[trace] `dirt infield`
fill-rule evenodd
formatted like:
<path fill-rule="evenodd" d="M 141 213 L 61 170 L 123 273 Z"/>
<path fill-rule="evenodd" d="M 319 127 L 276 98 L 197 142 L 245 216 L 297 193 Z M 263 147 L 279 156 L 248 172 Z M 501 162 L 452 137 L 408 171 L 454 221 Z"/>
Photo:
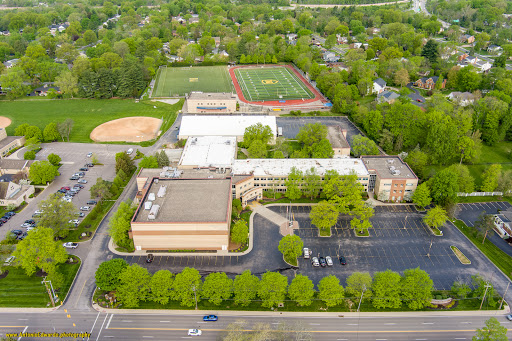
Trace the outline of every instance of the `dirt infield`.
<path fill-rule="evenodd" d="M 163 120 L 155 118 L 135 116 L 137 117 L 130 117 L 113 120 L 100 125 L 91 132 L 90 137 L 93 141 L 100 142 L 114 142 L 118 141 L 133 142 L 139 142 L 151 140 L 157 137 Z"/>
<path fill-rule="evenodd" d="M 0 128 L 4 128 L 8 127 L 11 123 L 11 120 L 10 119 L 6 117 L 0 116 Z"/>
<path fill-rule="evenodd" d="M 251 101 L 245 98 L 242 91 L 239 83 L 234 71 L 238 68 L 257 68 L 262 66 L 252 65 L 246 65 L 242 66 L 238 66 L 229 68 L 229 73 L 233 82 L 236 91 L 239 98 L 241 102 L 257 105 L 277 107 L 297 106 L 310 104 L 321 101 L 328 102 L 328 101 L 322 94 L 309 84 L 309 82 L 290 65 L 274 65 L 272 66 L 286 67 L 290 69 L 308 88 L 315 96 L 315 98 L 306 100 L 291 100 L 281 101 L 277 98 L 273 101 Z M 267 67 L 272 67 L 271 65 L 267 65 Z"/>

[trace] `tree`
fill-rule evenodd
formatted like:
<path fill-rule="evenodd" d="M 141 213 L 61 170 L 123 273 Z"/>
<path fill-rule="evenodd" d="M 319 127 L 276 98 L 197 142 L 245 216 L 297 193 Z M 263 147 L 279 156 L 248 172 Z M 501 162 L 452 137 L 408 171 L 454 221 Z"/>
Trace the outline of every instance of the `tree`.
<path fill-rule="evenodd" d="M 60 193 L 56 193 L 49 195 L 47 199 L 38 203 L 39 210 L 44 211 L 37 218 L 38 224 L 39 226 L 46 227 L 53 229 L 55 237 L 65 237 L 68 235 L 71 224 L 68 222 L 76 218 L 76 208 L 72 203 L 62 200 L 63 195 Z"/>
<path fill-rule="evenodd" d="M 169 302 L 173 295 L 172 288 L 173 278 L 173 274 L 168 270 L 159 270 L 153 274 L 149 283 L 149 299 L 160 304 L 165 305 Z"/>
<path fill-rule="evenodd" d="M 66 137 L 68 142 L 69 142 L 69 140 L 70 134 L 74 124 L 74 122 L 73 120 L 68 118 L 63 122 L 57 124 L 57 128 L 59 133 L 64 141 L 64 137 Z"/>
<path fill-rule="evenodd" d="M 72 99 L 74 97 L 72 96 L 78 92 L 78 76 L 74 75 L 72 71 L 63 71 L 60 75 L 56 77 L 55 81 L 55 85 L 59 87 L 62 93 L 71 96 Z"/>
<path fill-rule="evenodd" d="M 117 173 L 121 170 L 126 174 L 132 174 L 132 173 L 136 168 L 133 161 L 130 157 L 126 152 L 119 152 L 121 153 L 116 153 L 115 157 L 116 161 L 116 173 Z"/>
<path fill-rule="evenodd" d="M 267 145 L 260 140 L 253 140 L 250 145 L 248 149 L 249 157 L 252 158 L 265 158 L 267 154 Z"/>
<path fill-rule="evenodd" d="M 30 139 L 34 139 L 38 142 L 40 142 L 43 138 L 43 134 L 40 128 L 36 126 L 28 126 L 25 131 L 25 137 L 28 141 Z"/>
<path fill-rule="evenodd" d="M 133 247 L 133 240 L 129 238 L 128 233 L 131 229 L 130 223 L 132 218 L 135 211 L 135 207 L 132 207 L 129 201 L 120 203 L 118 210 L 112 217 L 109 222 L 109 233 L 113 240 L 115 244 L 121 247 L 128 249 Z"/>
<path fill-rule="evenodd" d="M 237 275 L 235 278 L 233 287 L 234 291 L 234 300 L 236 305 L 246 306 L 250 304 L 252 300 L 256 298 L 259 286 L 259 279 L 254 275 L 252 275 L 250 270 L 245 270 L 241 275 Z"/>
<path fill-rule="evenodd" d="M 355 135 L 352 139 L 352 152 L 355 157 L 358 157 L 362 155 L 379 155 L 380 153 L 379 149 L 374 141 L 368 138 L 361 135 Z"/>
<path fill-rule="evenodd" d="M 173 283 L 172 288 L 174 292 L 174 300 L 180 301 L 182 306 L 193 306 L 196 301 L 200 296 L 202 282 L 201 281 L 201 276 L 197 270 L 193 268 L 185 267 L 181 272 L 177 274 Z"/>
<path fill-rule="evenodd" d="M 26 83 L 28 77 L 25 72 L 21 67 L 12 67 L 3 72 L 0 76 L 0 83 L 3 89 L 9 89 L 6 96 L 10 99 L 13 99 L 24 96 L 30 91 L 30 87 Z"/>
<path fill-rule="evenodd" d="M 61 136 L 60 135 L 57 128 L 57 124 L 53 122 L 47 124 L 43 131 L 43 138 L 45 142 L 51 142 L 59 140 Z"/>
<path fill-rule="evenodd" d="M 433 283 L 428 274 L 419 268 L 405 270 L 401 282 L 400 286 L 402 290 L 402 299 L 406 302 L 408 307 L 413 310 L 417 310 L 429 305 L 432 297 Z"/>
<path fill-rule="evenodd" d="M 296 264 L 296 260 L 302 253 L 303 243 L 300 237 L 296 235 L 286 235 L 280 240 L 279 244 L 278 249 L 283 255 L 285 261 L 292 264 Z"/>
<path fill-rule="evenodd" d="M 482 177 L 482 182 L 481 191 L 484 192 L 492 192 L 496 189 L 498 185 L 498 181 L 501 173 L 501 164 L 494 164 L 490 166 L 483 172 Z"/>
<path fill-rule="evenodd" d="M 311 223 L 316 226 L 319 230 L 320 235 L 330 235 L 331 228 L 336 225 L 338 219 L 339 213 L 335 205 L 327 201 L 322 201 L 312 207 L 310 214 Z"/>
<path fill-rule="evenodd" d="M 170 162 L 168 157 L 164 150 L 161 150 L 159 154 L 158 151 L 155 155 L 157 158 L 159 168 L 169 166 Z"/>
<path fill-rule="evenodd" d="M 438 43 L 434 40 L 430 39 L 424 46 L 421 52 L 421 56 L 422 56 L 428 59 L 431 64 L 432 64 L 436 63 L 439 56 Z"/>
<path fill-rule="evenodd" d="M 420 178 L 424 178 L 425 176 L 424 172 L 426 167 L 428 163 L 428 155 L 417 147 L 413 150 L 407 155 L 404 160 Z"/>
<path fill-rule="evenodd" d="M 59 174 L 57 168 L 47 161 L 36 161 L 30 166 L 29 177 L 30 181 L 36 184 L 45 184 L 54 180 Z"/>
<path fill-rule="evenodd" d="M 30 276 L 35 273 L 38 268 L 49 274 L 57 272 L 57 264 L 64 263 L 67 259 L 67 253 L 65 248 L 63 248 L 60 242 L 55 241 L 52 229 L 44 227 L 38 227 L 32 231 L 21 241 L 17 245 L 15 250 L 12 255 L 17 258 L 15 262 Z"/>
<path fill-rule="evenodd" d="M 16 136 L 25 136 L 27 128 L 31 126 L 30 125 L 26 123 L 25 123 L 16 127 L 14 134 Z"/>
<path fill-rule="evenodd" d="M 101 289 L 101 290 L 110 291 L 116 290 L 119 284 L 120 280 L 120 274 L 128 267 L 128 263 L 124 259 L 120 258 L 115 258 L 108 261 L 102 262 L 99 266 L 95 273 L 95 279 L 97 287 Z"/>
<path fill-rule="evenodd" d="M 139 165 L 140 168 L 159 168 L 157 156 L 144 156 L 140 162 Z"/>
<path fill-rule="evenodd" d="M 443 208 L 439 206 L 435 206 L 435 207 L 429 210 L 426 215 L 423 219 L 423 222 L 427 225 L 432 228 L 439 229 L 439 227 L 443 226 L 446 221 L 448 220 L 448 217 L 446 212 Z"/>
<path fill-rule="evenodd" d="M 400 85 L 401 88 L 410 82 L 409 74 L 407 70 L 404 68 L 402 68 L 396 72 L 394 78 L 394 80 L 395 84 Z"/>
<path fill-rule="evenodd" d="M 249 233 L 249 229 L 245 220 L 241 219 L 235 222 L 231 229 L 231 240 L 235 243 L 245 244 L 247 242 Z"/>
<path fill-rule="evenodd" d="M 304 178 L 304 184 L 303 186 L 304 194 L 312 199 L 318 196 L 320 192 L 321 188 L 321 177 L 318 173 L 317 169 L 314 167 L 309 168 L 311 169 L 306 170 L 306 172 Z"/>
<path fill-rule="evenodd" d="M 256 140 L 261 141 L 264 145 L 268 144 L 275 135 L 269 126 L 264 126 L 260 123 L 257 123 L 246 128 L 244 134 L 244 144 L 249 147 L 252 143 L 252 142 Z"/>
<path fill-rule="evenodd" d="M 485 341 L 508 341 L 507 332 L 507 328 L 501 325 L 499 321 L 494 317 L 490 317 L 485 323 L 485 327 L 476 330 L 476 335 L 471 339 L 474 341 L 482 340 Z"/>
<path fill-rule="evenodd" d="M 320 123 L 316 123 L 312 124 L 308 123 L 302 127 L 296 137 L 296 138 L 302 145 L 307 146 L 314 146 L 312 145 L 319 142 L 323 139 L 327 137 L 328 130 L 326 126 Z"/>
<path fill-rule="evenodd" d="M 96 182 L 90 189 L 90 193 L 91 199 L 98 198 L 100 201 L 104 199 L 108 199 L 112 197 L 111 188 L 111 183 L 105 180 L 104 180 L 100 177 L 101 178 L 97 178 Z"/>
<path fill-rule="evenodd" d="M 48 161 L 54 166 L 58 166 L 62 160 L 61 157 L 56 154 L 52 153 L 48 155 Z"/>
<path fill-rule="evenodd" d="M 495 297 L 497 294 L 491 282 L 483 277 L 479 274 L 471 276 L 472 285 L 474 289 L 472 294 L 474 298 L 483 299 L 485 296 L 485 301 L 488 306 L 495 307 L 497 303 Z"/>
<path fill-rule="evenodd" d="M 68 43 L 64 43 L 59 47 L 57 48 L 56 52 L 56 56 L 61 59 L 65 60 L 66 64 L 70 64 L 76 59 L 79 54 L 75 47 L 72 44 Z"/>
<path fill-rule="evenodd" d="M 202 290 L 201 294 L 203 298 L 208 299 L 209 302 L 215 305 L 221 304 L 223 300 L 227 300 L 231 297 L 233 289 L 233 280 L 228 277 L 224 272 L 215 272 L 210 274 L 206 277 L 202 286 Z"/>
<path fill-rule="evenodd" d="M 31 150 L 27 150 L 24 154 L 23 158 L 25 159 L 23 160 L 35 160 L 36 155 L 35 151 Z"/>
<path fill-rule="evenodd" d="M 418 186 L 417 187 L 413 194 L 411 200 L 412 198 L 413 203 L 420 207 L 424 208 L 430 204 L 432 200 L 430 194 L 430 190 L 427 185 L 427 183 L 423 183 Z"/>
<path fill-rule="evenodd" d="M 313 282 L 306 276 L 298 274 L 292 281 L 288 289 L 288 294 L 290 298 L 296 302 L 300 306 L 307 306 L 311 305 L 315 292 Z"/>
<path fill-rule="evenodd" d="M 372 278 L 369 273 L 355 272 L 347 278 L 347 283 L 346 290 L 349 294 L 353 295 L 359 302 L 359 300 L 363 294 L 363 299 L 368 298 L 372 296 Z"/>
<path fill-rule="evenodd" d="M 320 281 L 318 285 L 319 293 L 318 298 L 322 300 L 326 305 L 327 307 L 331 307 L 336 306 L 343 303 L 344 293 L 344 288 L 340 284 L 339 279 L 333 275 L 326 276 L 328 277 L 323 277 Z"/>
<path fill-rule="evenodd" d="M 459 164 L 454 164 L 447 168 L 457 175 L 458 187 L 458 191 L 461 192 L 470 193 L 474 191 L 474 179 L 471 175 L 467 166 Z"/>
<path fill-rule="evenodd" d="M 435 176 L 428 181 L 433 201 L 440 205 L 446 205 L 451 202 L 455 202 L 457 194 L 459 191 L 458 178 L 456 172 L 455 174 L 451 169 L 446 168 L 435 174 Z"/>
<path fill-rule="evenodd" d="M 451 288 L 451 291 L 455 293 L 459 298 L 463 299 L 467 297 L 471 292 L 472 291 L 471 289 L 466 283 L 459 280 L 454 282 Z"/>
<path fill-rule="evenodd" d="M 285 186 L 287 187 L 285 195 L 291 200 L 299 199 L 302 195 L 301 187 L 303 180 L 303 176 L 302 171 L 295 167 L 292 167 L 291 171 L 288 177 L 285 181 Z"/>
<path fill-rule="evenodd" d="M 494 223 L 494 217 L 493 215 L 489 215 L 484 211 L 483 211 L 478 218 L 474 225 L 475 229 L 476 228 L 480 235 L 484 235 L 483 236 L 482 244 L 484 244 L 487 236 L 489 232 L 493 231 L 495 226 Z"/>
<path fill-rule="evenodd" d="M 151 276 L 146 268 L 141 267 L 137 264 L 132 264 L 123 270 L 119 276 L 119 284 L 116 291 L 117 297 L 123 304 L 127 308 L 135 308 L 139 306 L 139 301 L 141 300 L 145 301 L 149 293 Z"/>
<path fill-rule="evenodd" d="M 287 290 L 288 285 L 288 281 L 287 277 L 279 273 L 267 271 L 262 276 L 258 290 L 258 295 L 262 301 L 262 306 L 268 308 L 276 306 L 280 303 L 284 301 Z"/>
<path fill-rule="evenodd" d="M 401 289 L 401 276 L 396 272 L 389 270 L 382 272 L 375 272 L 372 285 L 373 297 L 372 303 L 374 307 L 378 309 L 387 308 L 400 308 L 402 302 L 400 297 Z"/>

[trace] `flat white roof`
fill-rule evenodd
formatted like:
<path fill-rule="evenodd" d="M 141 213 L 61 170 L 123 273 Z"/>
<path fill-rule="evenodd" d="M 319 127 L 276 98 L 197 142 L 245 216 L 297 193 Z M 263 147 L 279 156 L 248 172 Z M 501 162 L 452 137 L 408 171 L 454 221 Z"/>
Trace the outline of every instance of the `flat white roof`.
<path fill-rule="evenodd" d="M 181 125 L 179 133 L 180 136 L 243 136 L 246 128 L 252 125 L 259 123 L 270 126 L 275 135 L 277 132 L 276 116 L 251 115 L 245 116 L 238 115 L 234 116 L 231 115 L 227 116 L 202 115 L 192 116 L 187 115 L 182 117 Z"/>
<path fill-rule="evenodd" d="M 236 151 L 236 137 L 232 136 L 202 136 L 198 137 L 189 137 L 185 145 L 179 164 L 180 166 L 217 167 L 231 167 L 231 166 L 235 159 Z"/>
<path fill-rule="evenodd" d="M 251 174 L 258 176 L 272 175 L 279 176 L 286 176 L 290 173 L 292 168 L 295 167 L 304 173 L 312 167 L 316 168 L 319 175 L 324 175 L 327 170 L 335 170 L 341 175 L 347 175 L 354 173 L 359 176 L 369 176 L 369 173 L 361 159 L 347 158 L 340 159 L 255 159 L 235 160 L 233 166 L 232 171 L 234 175 Z"/>

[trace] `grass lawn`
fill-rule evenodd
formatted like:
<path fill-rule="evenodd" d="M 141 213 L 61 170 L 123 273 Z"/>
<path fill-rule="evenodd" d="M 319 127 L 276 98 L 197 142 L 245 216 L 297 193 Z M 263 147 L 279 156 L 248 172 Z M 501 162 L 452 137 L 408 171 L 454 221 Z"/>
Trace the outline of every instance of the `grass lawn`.
<path fill-rule="evenodd" d="M 93 209 L 83 220 L 76 229 L 71 229 L 69 235 L 61 242 L 79 242 L 89 240 L 93 235 L 99 224 L 108 211 L 115 203 L 115 199 L 107 201 L 102 201 L 96 205 Z M 82 238 L 80 238 L 81 234 L 85 232 L 92 232 L 91 236 Z"/>
<path fill-rule="evenodd" d="M 233 92 L 234 88 L 226 66 L 196 66 L 192 67 L 171 67 L 159 69 L 157 76 L 152 97 L 171 97 L 182 96 L 193 91 L 212 92 Z"/>
<path fill-rule="evenodd" d="M 262 68 L 239 68 L 235 69 L 235 74 L 245 98 L 250 101 L 257 101 L 287 99 L 310 99 L 315 97 L 314 95 L 300 79 L 287 67 L 264 67 Z"/>
<path fill-rule="evenodd" d="M 289 198 L 283 197 L 282 199 L 266 202 L 262 202 L 263 205 L 273 204 L 282 203 L 317 203 L 323 200 L 325 199 L 317 198 L 313 199 L 307 198 L 302 198 L 294 200 L 290 200 Z"/>
<path fill-rule="evenodd" d="M 463 222 L 459 220 L 455 220 L 453 223 L 464 235 L 470 239 L 473 244 L 477 247 L 507 276 L 512 279 L 512 257 L 507 254 L 500 249 L 490 241 L 486 240 L 484 244 L 482 244 L 482 238 L 473 234 L 474 228 L 469 227 Z"/>
<path fill-rule="evenodd" d="M 500 201 L 506 201 L 512 204 L 512 197 L 508 197 L 490 196 L 483 196 L 479 197 L 458 197 L 457 203 L 474 203 L 481 202 Z"/>
<path fill-rule="evenodd" d="M 12 123 L 7 129 L 8 135 L 14 135 L 15 128 L 20 124 L 27 123 L 44 129 L 47 124 L 53 122 L 62 122 L 69 117 L 75 122 L 70 136 L 70 142 L 92 143 L 89 137 L 93 129 L 100 124 L 116 119 L 133 116 L 145 116 L 165 119 L 161 131 L 173 123 L 179 110 L 183 104 L 183 100 L 173 105 L 157 102 L 144 101 L 137 103 L 133 100 L 111 99 L 107 100 L 70 99 L 66 100 L 24 101 L 0 101 L 0 114 L 12 119 Z"/>
<path fill-rule="evenodd" d="M 46 307 L 50 302 L 45 286 L 41 284 L 42 278 L 35 275 L 27 276 L 22 268 L 6 267 L 9 272 L 6 278 L 0 279 L 0 307 Z M 59 271 L 65 276 L 65 283 L 58 293 L 59 299 L 64 299 L 72 283 L 81 262 L 73 264 L 62 264 L 58 266 Z"/>

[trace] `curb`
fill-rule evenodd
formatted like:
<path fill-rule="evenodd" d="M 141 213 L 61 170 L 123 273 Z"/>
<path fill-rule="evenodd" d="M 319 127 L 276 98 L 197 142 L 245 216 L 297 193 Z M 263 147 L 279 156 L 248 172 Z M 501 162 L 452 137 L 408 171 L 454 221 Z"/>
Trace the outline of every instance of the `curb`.
<path fill-rule="evenodd" d="M 66 302 L 69 295 L 74 287 L 76 280 L 81 270 L 83 263 L 82 258 L 76 255 L 72 255 L 80 259 L 80 264 L 79 269 L 78 269 L 67 293 L 65 298 L 62 300 L 60 305 L 59 306 L 59 307 L 63 305 Z"/>

